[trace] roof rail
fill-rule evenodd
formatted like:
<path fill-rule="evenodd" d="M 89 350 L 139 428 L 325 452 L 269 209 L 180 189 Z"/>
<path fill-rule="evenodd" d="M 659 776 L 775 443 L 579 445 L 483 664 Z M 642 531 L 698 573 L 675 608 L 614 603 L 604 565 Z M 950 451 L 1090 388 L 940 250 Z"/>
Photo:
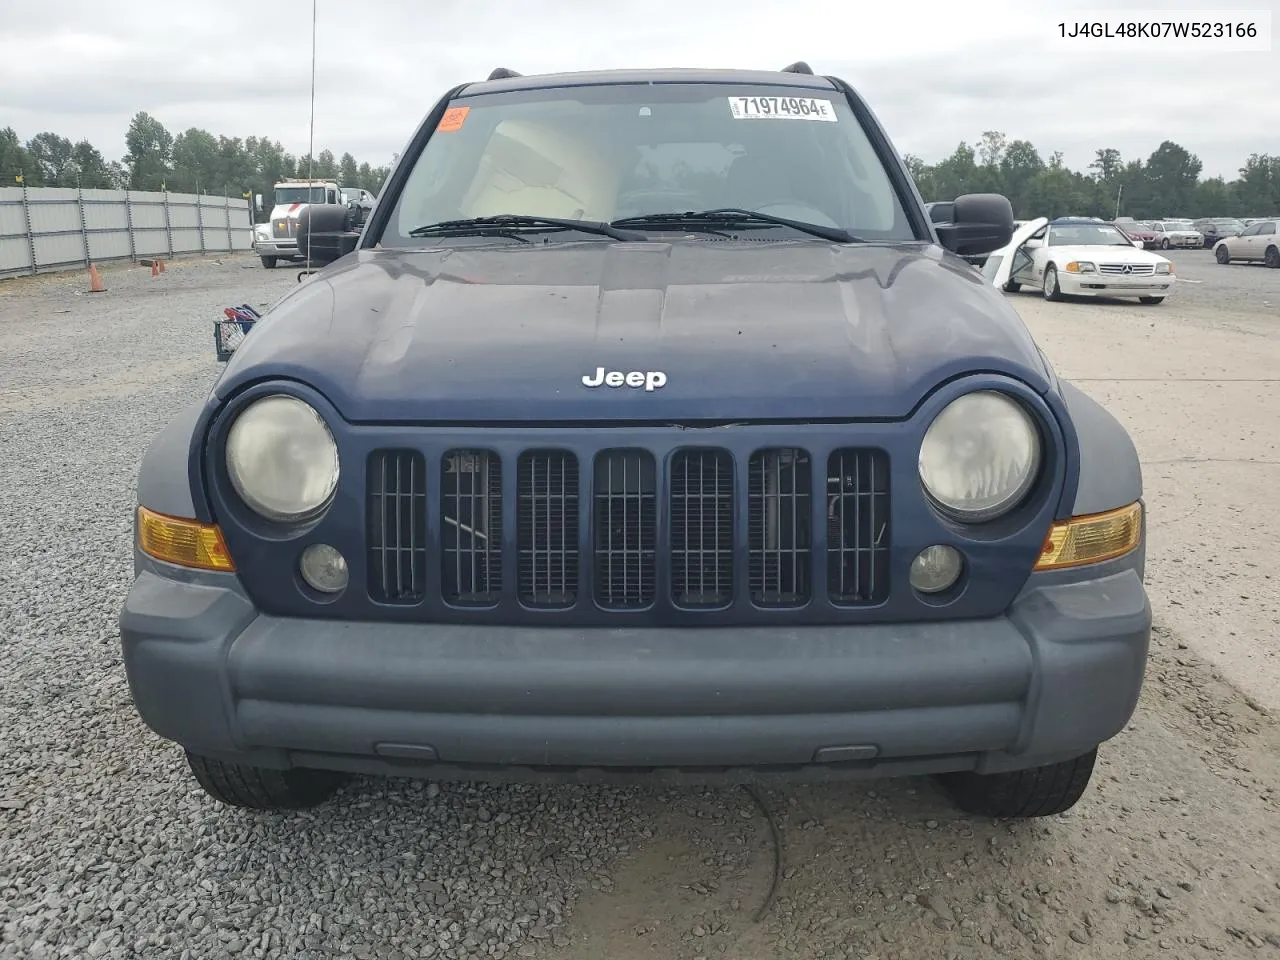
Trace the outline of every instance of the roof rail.
<path fill-rule="evenodd" d="M 497 67 L 489 75 L 487 79 L 490 81 L 502 79 L 521 77 L 521 74 L 504 67 Z"/>
<path fill-rule="evenodd" d="M 803 61 L 798 61 L 783 68 L 781 72 L 785 72 L 810 75 L 813 75 L 813 71 L 809 65 Z"/>

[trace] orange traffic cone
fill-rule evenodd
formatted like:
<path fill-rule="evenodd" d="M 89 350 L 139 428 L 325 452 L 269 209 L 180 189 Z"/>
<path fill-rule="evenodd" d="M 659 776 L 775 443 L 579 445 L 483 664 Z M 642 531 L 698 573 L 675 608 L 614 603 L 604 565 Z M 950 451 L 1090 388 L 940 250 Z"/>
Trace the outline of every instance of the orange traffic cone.
<path fill-rule="evenodd" d="M 106 289 L 101 277 L 95 265 L 91 263 L 89 264 L 90 284 L 89 293 L 105 292 Z"/>
<path fill-rule="evenodd" d="M 159 268 L 159 272 L 162 273 L 166 272 L 166 268 L 165 264 L 163 260 L 158 260 Z"/>
<path fill-rule="evenodd" d="M 151 262 L 151 275 L 153 278 L 159 275 L 160 271 L 159 266 L 159 261 L 154 259 Z"/>

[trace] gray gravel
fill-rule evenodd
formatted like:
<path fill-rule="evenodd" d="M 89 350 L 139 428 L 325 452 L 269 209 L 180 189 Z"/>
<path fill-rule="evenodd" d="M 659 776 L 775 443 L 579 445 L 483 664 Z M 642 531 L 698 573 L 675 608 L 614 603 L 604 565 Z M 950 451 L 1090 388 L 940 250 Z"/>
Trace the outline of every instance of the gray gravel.
<path fill-rule="evenodd" d="M 441 785 L 359 778 L 329 806 L 300 815 L 255 815 L 217 806 L 195 787 L 176 748 L 148 733 L 134 713 L 121 668 L 115 620 L 131 576 L 129 539 L 134 477 L 144 447 L 176 406 L 207 391 L 216 375 L 210 323 L 222 306 L 247 302 L 264 307 L 291 287 L 294 271 L 266 272 L 250 258 L 178 264 L 153 281 L 145 268 L 106 270 L 107 294 L 89 296 L 84 275 L 0 283 L 0 876 L 0 958 L 377 958 L 554 957 L 563 960 L 646 957 L 824 958 L 1267 957 L 1280 951 L 1280 723 L 1236 690 L 1158 614 L 1152 669 L 1136 722 L 1106 750 L 1092 789 L 1070 816 L 1029 824 L 1001 825 L 957 817 L 928 780 L 768 791 L 785 838 L 780 897 L 763 923 L 752 922 L 773 877 L 770 832 L 741 791 Z M 1086 315 L 1027 297 L 1046 331 Z M 1233 296 L 1242 304 L 1275 288 L 1270 275 L 1256 271 Z M 1095 315 L 1098 332 L 1118 328 L 1105 310 Z"/>
<path fill-rule="evenodd" d="M 80 295 L 80 276 L 0 286 L 0 511 L 4 518 L 0 589 L 0 955 L 6 958 L 174 956 L 502 957 L 560 927 L 577 889 L 644 833 L 626 792 L 361 782 L 320 813 L 285 817 L 241 815 L 209 803 L 190 778 L 178 750 L 147 732 L 133 712 L 119 657 L 116 617 L 132 576 L 130 541 L 133 484 L 141 454 L 170 411 L 207 391 L 216 375 L 210 323 L 222 305 L 272 302 L 292 284 L 294 271 L 265 272 L 253 259 L 222 264 L 175 265 L 154 281 L 146 269 L 105 271 L 106 295 Z"/>

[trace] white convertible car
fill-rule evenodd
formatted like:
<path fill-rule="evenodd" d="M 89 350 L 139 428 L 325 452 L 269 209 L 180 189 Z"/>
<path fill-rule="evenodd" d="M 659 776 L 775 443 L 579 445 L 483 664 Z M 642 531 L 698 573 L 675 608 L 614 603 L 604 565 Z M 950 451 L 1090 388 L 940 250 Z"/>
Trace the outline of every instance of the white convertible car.
<path fill-rule="evenodd" d="M 1105 222 L 1081 218 L 1039 219 L 1028 222 L 1016 230 L 1006 247 L 990 255 L 983 269 L 983 276 L 993 285 L 1011 293 L 1027 287 L 1041 291 L 1047 300 L 1060 300 L 1067 296 L 1118 298 L 1137 298 L 1143 304 L 1159 304 L 1173 291 L 1176 281 L 1173 263 L 1164 257 L 1142 249 L 1115 227 Z"/>

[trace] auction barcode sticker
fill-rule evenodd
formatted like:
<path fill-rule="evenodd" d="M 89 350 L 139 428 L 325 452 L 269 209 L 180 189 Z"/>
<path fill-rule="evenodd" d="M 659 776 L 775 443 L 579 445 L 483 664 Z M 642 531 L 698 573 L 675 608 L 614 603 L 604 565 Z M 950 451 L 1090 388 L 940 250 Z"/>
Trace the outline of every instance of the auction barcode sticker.
<path fill-rule="evenodd" d="M 728 97 L 732 116 L 736 119 L 776 118 L 831 122 L 838 122 L 838 118 L 830 100 L 804 97 L 794 97 L 758 96 L 744 97 Z"/>

